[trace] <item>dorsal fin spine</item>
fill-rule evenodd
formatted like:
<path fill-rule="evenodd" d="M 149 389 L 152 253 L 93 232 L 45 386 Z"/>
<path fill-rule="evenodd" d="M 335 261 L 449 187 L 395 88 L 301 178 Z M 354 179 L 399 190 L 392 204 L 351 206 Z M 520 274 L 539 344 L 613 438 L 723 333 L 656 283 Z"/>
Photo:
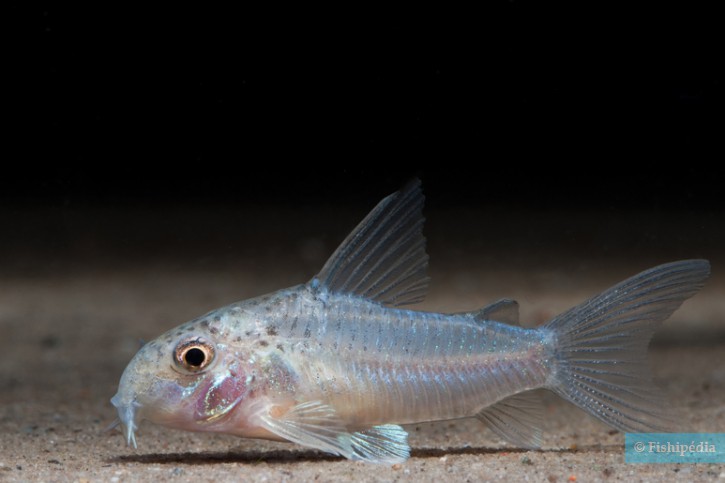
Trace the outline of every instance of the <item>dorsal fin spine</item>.
<path fill-rule="evenodd" d="M 392 306 L 418 302 L 425 297 L 429 280 L 425 273 L 428 257 L 425 251 L 425 238 L 422 233 L 424 221 L 422 210 L 424 201 L 419 180 L 414 180 L 399 191 L 383 199 L 348 236 L 325 264 L 319 274 L 311 280 L 310 287 L 318 289 L 326 289 L 333 293 L 351 294 Z"/>
<path fill-rule="evenodd" d="M 385 220 L 386 223 L 379 224 L 369 238 L 371 240 L 377 240 L 373 248 L 364 258 L 358 266 L 353 269 L 349 279 L 353 279 L 361 267 L 365 266 L 377 247 L 384 245 L 388 237 L 379 238 L 377 235 L 384 229 L 390 230 L 394 229 L 399 230 L 400 219 L 407 220 L 414 212 L 417 207 L 415 203 L 412 207 L 409 207 L 411 194 L 415 194 L 415 191 L 407 194 Z M 420 219 L 407 230 L 404 237 L 395 237 L 395 242 L 388 247 L 383 255 L 378 257 L 378 261 L 369 269 L 367 274 L 363 276 L 357 286 L 350 288 L 356 293 L 362 284 L 370 279 L 370 275 L 376 271 L 389 257 L 390 253 L 403 246 L 405 242 L 415 235 L 415 229 L 421 229 L 424 220 Z M 375 286 L 379 281 L 384 280 L 388 273 L 392 271 L 391 269 L 398 265 L 403 258 L 398 258 L 395 265 L 391 266 L 382 277 L 375 281 L 371 286 Z M 407 208 L 404 213 L 400 213 L 402 208 Z M 393 221 L 395 224 L 389 228 L 388 227 Z M 418 202 L 422 205 L 422 199 Z M 423 237 L 423 245 L 425 240 Z"/>

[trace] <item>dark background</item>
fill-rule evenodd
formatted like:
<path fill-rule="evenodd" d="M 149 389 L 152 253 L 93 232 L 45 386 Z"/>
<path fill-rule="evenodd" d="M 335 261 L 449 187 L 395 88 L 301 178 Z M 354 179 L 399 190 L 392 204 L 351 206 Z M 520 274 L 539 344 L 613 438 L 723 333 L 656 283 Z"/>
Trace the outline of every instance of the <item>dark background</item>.
<path fill-rule="evenodd" d="M 104 430 L 116 415 L 109 401 L 138 344 L 211 309 L 309 280 L 356 223 L 382 198 L 416 175 L 423 180 L 431 289 L 423 310 L 454 312 L 476 309 L 504 296 L 519 300 L 524 324 L 538 324 L 642 269 L 673 260 L 701 257 L 712 261 L 712 276 L 703 290 L 679 309 L 656 337 L 652 353 L 655 378 L 683 413 L 682 428 L 691 431 L 723 430 L 723 307 L 725 227 L 722 167 L 723 154 L 722 16 L 696 2 L 594 6 L 493 0 L 470 6 L 333 4 L 318 7 L 267 2 L 254 8 L 142 4 L 62 6 L 12 2 L 3 31 L 0 178 L 0 325 L 5 343 L 0 373 L 0 477 L 28 481 L 138 479 L 227 480 L 239 474 L 254 479 L 375 479 L 382 475 L 426 481 L 496 474 L 562 482 L 574 473 L 582 482 L 625 475 L 664 480 L 674 472 L 707 478 L 711 469 L 621 464 L 621 436 L 556 402 L 546 405 L 545 451 L 525 454 L 505 448 L 477 425 L 445 423 L 410 432 L 415 457 L 403 470 L 354 468 L 294 447 L 168 431 L 145 423 L 139 433 L 139 449 L 125 448 L 121 435 Z"/>
<path fill-rule="evenodd" d="M 490 205 L 561 209 L 576 207 L 614 209 L 721 210 L 724 206 L 719 172 L 723 157 L 722 37 L 713 12 L 691 2 L 646 8 L 549 6 L 515 1 L 498 2 L 468 11 L 417 8 L 401 12 L 364 6 L 341 9 L 273 6 L 269 11 L 215 7 L 39 7 L 20 15 L 22 27 L 6 62 L 6 149 L 0 183 L 0 201 L 9 206 L 226 204 L 371 203 L 415 176 L 422 177 L 431 206 Z"/>

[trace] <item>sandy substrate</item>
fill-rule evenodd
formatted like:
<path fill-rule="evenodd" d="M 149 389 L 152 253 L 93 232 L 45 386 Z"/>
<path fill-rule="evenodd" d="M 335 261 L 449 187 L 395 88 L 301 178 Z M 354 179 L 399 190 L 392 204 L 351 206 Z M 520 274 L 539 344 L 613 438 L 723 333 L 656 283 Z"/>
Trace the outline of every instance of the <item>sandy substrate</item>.
<path fill-rule="evenodd" d="M 413 452 L 409 462 L 391 467 L 377 467 L 348 461 L 290 444 L 243 440 L 230 436 L 186 433 L 143 424 L 138 434 L 139 449 L 127 448 L 120 432 L 104 430 L 116 417 L 108 399 L 114 394 L 121 373 L 140 343 L 213 308 L 307 280 L 356 220 L 359 210 L 340 220 L 325 212 L 300 222 L 292 211 L 213 215 L 187 214 L 177 231 L 179 213 L 104 216 L 83 210 L 66 214 L 60 228 L 38 214 L 9 214 L 11 220 L 25 219 L 24 233 L 5 241 L 0 274 L 0 324 L 5 341 L 0 376 L 0 481 L 455 481 L 725 481 L 725 465 L 635 465 L 623 463 L 623 436 L 549 393 L 545 395 L 546 415 L 543 449 L 529 452 L 508 446 L 475 420 L 429 423 L 409 427 Z M 433 213 L 429 214 L 432 289 L 421 309 L 447 311 L 469 310 L 506 295 L 520 300 L 523 320 L 536 324 L 650 265 L 689 256 L 708 257 L 713 261 L 713 276 L 705 289 L 676 312 L 656 338 L 650 352 L 655 380 L 663 387 L 678 414 L 682 432 L 725 432 L 725 279 L 722 224 L 717 217 L 672 217 L 633 228 L 632 220 L 571 224 L 572 218 L 553 216 L 518 229 L 525 220 L 509 218 L 496 234 L 507 233 L 507 242 L 471 225 L 472 214 Z M 209 233 L 209 226 L 228 226 L 243 217 L 249 230 Z M 31 237 L 38 223 L 52 241 Z M 568 226 L 575 238 L 556 238 Z M 322 231 L 328 220 L 336 220 L 332 232 Z"/>

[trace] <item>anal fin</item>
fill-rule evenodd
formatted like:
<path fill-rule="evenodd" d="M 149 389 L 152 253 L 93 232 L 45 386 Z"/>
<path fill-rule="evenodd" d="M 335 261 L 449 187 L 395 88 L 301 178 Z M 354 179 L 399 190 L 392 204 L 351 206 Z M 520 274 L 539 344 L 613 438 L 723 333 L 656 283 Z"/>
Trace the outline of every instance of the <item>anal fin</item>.
<path fill-rule="evenodd" d="M 538 390 L 533 390 L 514 395 L 500 401 L 493 405 L 486 408 L 475 416 L 485 423 L 498 435 L 504 439 L 520 447 L 535 449 L 541 447 L 541 428 L 543 420 L 543 404 Z"/>

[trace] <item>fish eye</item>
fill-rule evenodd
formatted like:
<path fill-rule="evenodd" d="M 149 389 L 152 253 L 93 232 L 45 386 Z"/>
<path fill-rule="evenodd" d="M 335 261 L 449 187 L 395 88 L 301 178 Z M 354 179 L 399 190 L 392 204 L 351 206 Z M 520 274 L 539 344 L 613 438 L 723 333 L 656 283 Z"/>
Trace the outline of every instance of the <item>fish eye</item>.
<path fill-rule="evenodd" d="M 209 366 L 213 360 L 215 355 L 215 351 L 213 345 L 206 341 L 200 338 L 196 338 L 180 342 L 177 346 L 174 352 L 174 356 L 175 364 L 180 368 L 189 372 L 197 372 L 201 371 Z"/>

